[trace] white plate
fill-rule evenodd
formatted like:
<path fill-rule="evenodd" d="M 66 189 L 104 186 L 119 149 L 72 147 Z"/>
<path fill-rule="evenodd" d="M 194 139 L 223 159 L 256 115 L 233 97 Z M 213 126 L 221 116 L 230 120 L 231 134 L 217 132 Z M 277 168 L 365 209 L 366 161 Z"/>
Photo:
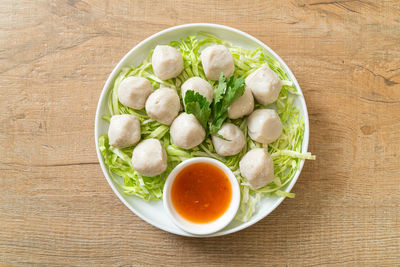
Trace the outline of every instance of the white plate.
<path fill-rule="evenodd" d="M 293 74 L 281 58 L 270 48 L 260 41 L 246 33 L 230 27 L 214 24 L 199 23 L 197 24 L 186 24 L 170 28 L 153 35 L 140 43 L 125 55 L 117 65 L 109 76 L 101 93 L 96 113 L 95 122 L 95 139 L 97 154 L 102 170 L 108 182 L 115 193 L 128 208 L 143 220 L 163 230 L 176 234 L 184 236 L 194 236 L 182 230 L 173 224 L 164 209 L 162 201 L 153 201 L 147 202 L 137 197 L 124 195 L 118 186 L 111 179 L 98 147 L 98 137 L 107 133 L 108 127 L 108 123 L 100 118 L 101 116 L 109 114 L 107 107 L 107 93 L 112 87 L 115 79 L 123 67 L 128 67 L 132 65 L 137 66 L 144 60 L 150 50 L 159 44 L 167 44 L 173 40 L 178 40 L 188 35 L 200 32 L 207 32 L 241 47 L 252 49 L 260 47 L 267 53 L 280 62 L 282 67 L 294 83 L 298 91 L 302 94 L 299 84 Z M 256 212 L 248 222 L 242 223 L 234 220 L 226 227 L 220 231 L 207 236 L 217 236 L 229 234 L 243 229 L 252 225 L 265 217 L 270 213 L 283 201 L 284 197 L 271 196 L 262 198 Z M 302 152 L 307 152 L 309 137 L 309 122 L 306 104 L 303 96 L 298 96 L 295 101 L 295 104 L 299 109 L 305 124 L 305 130 L 302 148 Z M 289 192 L 297 181 L 304 164 L 304 160 L 301 160 L 300 167 L 293 179 L 283 190 Z"/>

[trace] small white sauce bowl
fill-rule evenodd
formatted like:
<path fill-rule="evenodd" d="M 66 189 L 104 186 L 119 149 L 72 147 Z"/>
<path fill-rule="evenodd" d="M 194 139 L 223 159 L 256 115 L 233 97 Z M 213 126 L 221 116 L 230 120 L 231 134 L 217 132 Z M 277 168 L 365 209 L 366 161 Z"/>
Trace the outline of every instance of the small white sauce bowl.
<path fill-rule="evenodd" d="M 226 165 L 219 161 L 211 158 L 203 157 L 197 157 L 182 162 L 175 167 L 169 175 L 166 181 L 163 191 L 163 202 L 165 210 L 175 225 L 189 233 L 197 235 L 205 235 L 217 232 L 229 224 L 235 216 L 239 207 L 240 201 L 240 188 L 237 179 L 230 169 Z M 221 169 L 226 175 L 230 182 L 232 190 L 232 198 L 229 206 L 225 213 L 215 220 L 208 223 L 194 223 L 187 220 L 180 215 L 175 209 L 171 199 L 171 189 L 177 175 L 186 167 L 196 163 L 209 163 Z"/>

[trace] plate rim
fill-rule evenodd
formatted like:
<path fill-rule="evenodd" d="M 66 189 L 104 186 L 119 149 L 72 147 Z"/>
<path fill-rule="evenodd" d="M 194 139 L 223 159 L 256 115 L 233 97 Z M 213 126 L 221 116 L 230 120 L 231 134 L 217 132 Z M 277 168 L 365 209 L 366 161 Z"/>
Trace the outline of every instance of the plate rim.
<path fill-rule="evenodd" d="M 303 114 L 303 118 L 305 126 L 302 148 L 302 152 L 308 151 L 309 139 L 309 122 L 308 111 L 304 96 L 300 86 L 297 80 L 291 70 L 279 55 L 267 45 L 251 35 L 235 28 L 219 24 L 207 23 L 189 23 L 170 27 L 156 33 L 148 37 L 140 42 L 127 52 L 113 69 L 109 75 L 101 92 L 97 105 L 95 119 L 94 135 L 97 157 L 104 175 L 111 188 L 125 206 L 133 212 L 133 213 L 144 221 L 157 228 L 177 235 L 202 238 L 206 237 L 221 236 L 237 232 L 253 225 L 266 217 L 280 205 L 285 198 L 286 197 L 279 197 L 269 210 L 269 211 L 255 219 L 254 220 L 245 222 L 227 231 L 223 232 L 220 231 L 210 235 L 202 236 L 194 236 L 188 233 L 174 231 L 162 225 L 158 225 L 138 212 L 123 198 L 110 177 L 101 154 L 98 144 L 99 130 L 99 122 L 101 119 L 100 109 L 101 111 L 101 104 L 106 96 L 107 98 L 108 89 L 128 57 L 138 49 L 154 38 L 174 30 L 185 28 L 205 27 L 221 29 L 234 32 L 243 36 L 255 42 L 270 53 L 273 57 L 277 59 L 287 72 L 293 82 L 301 95 L 299 100 L 304 107 Z M 305 161 L 304 159 L 301 159 L 299 168 L 292 180 L 283 191 L 290 192 L 293 187 L 296 183 L 302 171 Z"/>

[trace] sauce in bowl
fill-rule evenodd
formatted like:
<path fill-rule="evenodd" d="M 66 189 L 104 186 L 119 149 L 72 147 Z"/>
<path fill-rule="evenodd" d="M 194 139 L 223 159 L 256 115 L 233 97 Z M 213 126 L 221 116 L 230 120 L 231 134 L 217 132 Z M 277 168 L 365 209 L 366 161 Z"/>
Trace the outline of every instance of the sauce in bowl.
<path fill-rule="evenodd" d="M 223 163 L 215 159 L 204 157 L 196 157 L 184 161 L 179 164 L 172 170 L 167 179 L 163 191 L 163 202 L 165 210 L 175 225 L 188 233 L 195 235 L 205 235 L 219 231 L 228 225 L 233 219 L 239 207 L 240 201 L 240 188 L 237 179 L 231 170 Z"/>
<path fill-rule="evenodd" d="M 232 200 L 232 187 L 228 177 L 223 170 L 212 164 L 204 162 L 200 162 L 187 166 L 178 173 L 171 187 L 171 197 L 172 203 L 176 211 L 184 218 L 189 221 L 196 223 L 207 223 L 216 220 L 226 212 Z"/>

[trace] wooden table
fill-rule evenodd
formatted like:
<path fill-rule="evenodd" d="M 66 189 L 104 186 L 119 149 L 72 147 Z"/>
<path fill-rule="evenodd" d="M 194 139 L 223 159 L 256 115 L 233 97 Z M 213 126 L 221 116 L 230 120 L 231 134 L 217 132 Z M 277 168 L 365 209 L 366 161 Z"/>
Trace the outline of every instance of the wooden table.
<path fill-rule="evenodd" d="M 3 0 L 0 4 L 0 112 L 0 263 L 22 265 L 177 265 L 209 266 L 280 265 L 400 265 L 400 1 L 388 1 L 252 1 L 249 5 L 244 1 L 78 1 L 21 1 Z M 97 160 L 93 136 L 95 111 L 99 95 L 107 77 L 121 57 L 141 40 L 165 28 L 190 22 L 211 22 L 231 26 L 247 32 L 265 42 L 283 58 L 293 71 L 302 87 L 309 110 L 311 134 L 309 150 L 317 156 L 317 160 L 306 162 L 303 172 L 293 190 L 298 196 L 294 199 L 287 199 L 269 216 L 250 228 L 228 236 L 206 239 L 190 239 L 166 233 L 144 222 L 127 209 L 114 194 L 104 178 Z"/>

